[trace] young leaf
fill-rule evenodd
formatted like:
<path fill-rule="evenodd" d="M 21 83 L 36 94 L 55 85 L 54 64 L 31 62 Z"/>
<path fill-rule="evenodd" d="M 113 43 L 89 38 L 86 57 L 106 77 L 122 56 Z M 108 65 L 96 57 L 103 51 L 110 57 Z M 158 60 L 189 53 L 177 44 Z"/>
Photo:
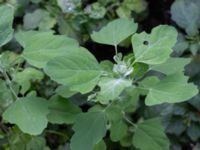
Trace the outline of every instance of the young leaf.
<path fill-rule="evenodd" d="M 33 135 L 37 135 L 41 134 L 44 128 L 46 128 L 48 122 L 47 117 L 46 117 L 49 112 L 48 109 L 48 104 L 46 100 L 42 98 L 36 97 L 23 97 L 25 98 L 20 98 L 17 100 L 11 105 L 8 108 L 3 114 L 3 118 L 4 120 L 17 125 L 24 133 L 27 133 Z"/>
<path fill-rule="evenodd" d="M 78 43 L 74 40 L 62 35 L 53 35 L 53 32 L 45 32 L 33 31 L 30 31 L 26 32 L 18 32 L 15 36 L 17 41 L 22 45 L 24 49 L 23 53 L 23 57 L 32 65 L 39 68 L 43 68 L 48 61 L 53 58 L 57 56 L 60 56 L 68 54 L 68 53 L 76 51 L 78 46 Z"/>
<path fill-rule="evenodd" d="M 189 0 L 191 1 L 185 0 L 177 0 L 172 4 L 171 8 L 172 20 L 174 20 L 178 25 L 186 30 L 187 34 L 192 35 L 194 35 L 198 34 L 198 29 L 200 26 L 200 10 L 199 12 L 200 2 L 199 4 L 198 0 Z M 189 12 L 191 13 L 186 13 Z"/>
<path fill-rule="evenodd" d="M 83 113 L 78 116 L 76 121 L 73 127 L 73 129 L 75 132 L 71 139 L 71 143 L 70 146 L 72 150 L 82 150 L 83 148 L 87 150 L 92 150 L 93 146 L 100 142 L 105 135 L 106 133 L 106 126 L 107 120 L 106 116 L 104 112 L 89 112 L 87 113 Z"/>
<path fill-rule="evenodd" d="M 168 75 L 173 74 L 179 72 L 183 72 L 184 70 L 184 68 L 186 65 L 187 64 L 192 60 L 188 58 L 169 58 L 167 61 L 161 64 L 155 65 L 150 66 L 150 69 L 153 70 L 164 73 L 164 74 Z"/>
<path fill-rule="evenodd" d="M 164 103 L 173 103 L 182 102 L 191 98 L 197 94 L 198 94 L 198 90 L 196 86 L 195 85 L 191 83 L 187 83 L 188 77 L 184 76 L 183 73 L 175 73 L 177 74 L 170 75 L 166 77 L 162 80 L 153 85 L 152 85 L 147 88 L 149 91 L 147 96 L 145 100 L 146 105 L 154 105 Z"/>
<path fill-rule="evenodd" d="M 151 119 L 138 124 L 133 138 L 133 145 L 141 150 L 169 150 L 169 141 L 167 137 L 164 132 L 164 130 L 161 125 L 159 120 L 157 119 Z"/>
<path fill-rule="evenodd" d="M 14 8 L 10 5 L 1 5 L 0 8 L 0 15 L 1 13 L 0 18 L 0 47 L 4 45 L 12 39 L 13 35 L 13 31 L 12 27 L 14 16 Z"/>
<path fill-rule="evenodd" d="M 82 48 L 80 48 L 80 49 L 77 53 L 73 52 L 74 53 L 69 53 L 66 55 L 56 57 L 49 61 L 44 69 L 45 71 L 51 78 L 52 79 L 61 84 L 66 85 L 73 91 L 77 91 L 82 93 L 86 93 L 91 91 L 96 85 L 99 79 L 102 72 L 101 68 L 94 56 L 86 50 Z"/>
<path fill-rule="evenodd" d="M 31 86 L 31 81 L 35 81 L 38 80 L 38 81 L 42 80 L 42 79 L 44 76 L 44 74 L 40 71 L 33 68 L 28 68 L 24 69 L 22 72 L 18 72 L 14 74 L 13 81 L 14 81 L 19 84 L 22 87 L 20 91 L 23 95 Z"/>
<path fill-rule="evenodd" d="M 177 37 L 177 32 L 175 29 L 175 28 L 165 25 L 160 25 L 152 30 L 151 34 L 146 34 L 148 33 L 143 32 L 139 34 L 134 34 L 132 37 L 132 44 L 135 56 L 135 62 L 139 62 L 149 64 L 151 65 L 164 63 L 170 56 L 170 54 L 172 51 L 172 47 L 175 45 Z"/>
<path fill-rule="evenodd" d="M 104 44 L 116 46 L 121 42 L 131 35 L 136 32 L 137 28 L 138 25 L 133 20 L 126 18 L 120 18 L 122 19 L 117 19 L 109 23 L 98 32 L 93 32 L 91 36 L 92 40 L 99 43 Z"/>
<path fill-rule="evenodd" d="M 68 100 L 60 97 L 58 96 L 54 96 L 49 102 L 49 110 L 50 112 L 47 117 L 49 121 L 50 122 L 56 124 L 64 124 L 62 123 L 70 124 L 74 122 L 76 117 L 80 112 L 81 114 L 81 109 L 77 106 L 72 103 Z"/>
<path fill-rule="evenodd" d="M 105 77 L 100 80 L 98 85 L 99 85 L 101 89 L 97 96 L 97 101 L 101 102 L 103 104 L 108 104 L 110 100 L 113 100 L 119 96 L 125 88 L 131 86 L 132 84 L 131 80 L 128 80 L 120 78 L 119 79 L 115 78 L 111 78 Z"/>

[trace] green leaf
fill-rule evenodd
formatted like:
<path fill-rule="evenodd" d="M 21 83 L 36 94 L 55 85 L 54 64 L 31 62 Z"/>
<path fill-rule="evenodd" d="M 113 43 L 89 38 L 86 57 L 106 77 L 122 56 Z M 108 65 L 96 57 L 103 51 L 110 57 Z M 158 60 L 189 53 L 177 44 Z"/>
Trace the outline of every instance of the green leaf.
<path fill-rule="evenodd" d="M 137 24 L 133 22 L 135 21 L 130 19 L 124 18 L 122 19 L 117 19 L 109 23 L 98 32 L 93 32 L 91 36 L 92 40 L 99 43 L 104 44 L 116 46 L 121 42 L 127 38 L 131 35 L 136 32 L 137 28 Z"/>
<path fill-rule="evenodd" d="M 57 94 L 65 98 L 68 98 L 78 93 L 75 91 L 70 91 L 70 88 L 67 86 L 59 86 L 58 88 L 57 86 L 56 92 Z"/>
<path fill-rule="evenodd" d="M 17 100 L 11 105 L 8 108 L 3 114 L 3 118 L 4 120 L 17 125 L 24 133 L 27 133 L 33 135 L 38 135 L 42 133 L 43 129 L 47 127 L 47 123 L 48 123 L 47 117 L 46 117 L 49 112 L 48 109 L 48 104 L 46 100 L 42 98 L 36 97 L 23 97 L 25 98 L 20 98 Z"/>
<path fill-rule="evenodd" d="M 124 138 L 128 131 L 128 127 L 122 120 L 118 122 L 114 122 L 111 127 L 110 132 L 110 137 L 113 142 L 115 142 L 119 141 L 123 138 Z"/>
<path fill-rule="evenodd" d="M 20 93 L 21 92 L 23 94 L 28 91 L 31 86 L 31 81 L 36 82 L 34 81 L 39 81 L 43 79 L 44 75 L 42 72 L 33 68 L 28 68 L 24 69 L 22 72 L 18 72 L 13 75 L 14 77 L 13 76 L 13 81 L 14 81 L 20 85 L 21 87 Z"/>
<path fill-rule="evenodd" d="M 116 79 L 118 78 L 111 78 L 105 77 L 101 79 L 98 84 L 99 85 L 101 89 L 97 96 L 97 101 L 98 101 L 103 104 L 108 104 L 110 100 L 113 100 L 117 98 L 122 92 L 125 88 L 131 86 L 132 84 L 131 80 L 127 80 L 122 78 Z"/>
<path fill-rule="evenodd" d="M 155 64 L 159 64 L 164 63 L 170 56 L 171 51 L 172 53 L 172 48 L 175 44 L 177 39 L 177 32 L 175 28 L 165 25 L 160 25 L 152 30 L 151 34 L 146 34 L 148 33 L 143 32 L 139 34 L 134 34 L 132 37 L 132 44 L 135 56 L 135 62 L 139 62 L 153 65 Z"/>
<path fill-rule="evenodd" d="M 89 5 L 87 5 L 87 6 L 84 10 L 85 13 L 89 15 L 89 17 L 95 19 L 99 19 L 104 17 L 106 13 L 106 11 L 105 7 L 103 7 L 99 2 L 95 2 Z"/>
<path fill-rule="evenodd" d="M 198 29 L 200 26 L 200 14 L 199 10 L 200 4 L 198 1 L 199 0 L 189 0 L 191 1 L 185 0 L 177 0 L 172 4 L 171 8 L 172 20 L 174 20 L 177 24 L 177 25 L 186 30 L 187 34 L 191 35 L 195 35 L 199 33 Z M 186 13 L 189 12 L 191 13 Z"/>
<path fill-rule="evenodd" d="M 14 8 L 10 5 L 1 5 L 0 8 L 0 15 L 1 13 L 0 18 L 0 47 L 4 45 L 9 42 L 12 38 L 13 37 L 13 33 L 14 29 L 13 31 L 12 27 L 14 16 Z"/>
<path fill-rule="evenodd" d="M 10 91 L 7 87 L 7 86 L 5 82 L 6 81 L 4 81 L 0 79 L 0 114 L 2 114 L 2 113 L 13 101 L 12 93 Z"/>
<path fill-rule="evenodd" d="M 96 85 L 99 79 L 102 72 L 101 68 L 94 56 L 86 50 L 82 48 L 80 48 L 78 52 L 69 53 L 66 55 L 56 57 L 49 61 L 44 69 L 47 74 L 51 77 L 51 79 L 61 84 L 66 85 L 70 88 L 71 91 L 75 91 L 80 92 L 83 94 L 91 91 Z"/>
<path fill-rule="evenodd" d="M 56 23 L 56 19 L 50 16 L 49 12 L 46 11 L 42 9 L 38 9 L 33 12 L 31 13 L 26 13 L 23 19 L 24 24 L 24 28 L 27 30 L 34 29 L 38 27 L 39 27 L 39 29 L 43 30 L 47 30 L 52 28 Z"/>
<path fill-rule="evenodd" d="M 173 103 L 182 102 L 191 98 L 197 94 L 198 94 L 198 90 L 196 86 L 195 85 L 191 83 L 187 83 L 188 77 L 184 76 L 183 73 L 175 73 L 177 74 L 173 74 L 166 77 L 162 80 L 153 85 L 150 86 L 145 89 L 149 90 L 148 94 L 145 100 L 146 105 L 153 105 L 165 103 Z"/>
<path fill-rule="evenodd" d="M 188 58 L 169 58 L 167 61 L 161 64 L 155 65 L 150 66 L 150 69 L 153 70 L 164 73 L 164 74 L 168 75 L 173 74 L 177 72 L 183 72 L 184 70 L 184 68 L 186 65 L 187 64 L 192 60 Z"/>
<path fill-rule="evenodd" d="M 49 60 L 57 56 L 61 56 L 76 51 L 78 46 L 78 43 L 74 40 L 62 35 L 53 35 L 53 32 L 30 31 L 29 31 L 27 32 L 18 32 L 15 36 L 17 41 L 22 45 L 24 49 L 23 53 L 23 57 L 32 65 L 39 68 L 43 68 Z"/>
<path fill-rule="evenodd" d="M 103 140 L 101 141 L 97 144 L 94 146 L 93 150 L 106 150 L 106 144 Z"/>
<path fill-rule="evenodd" d="M 106 126 L 107 120 L 106 116 L 104 112 L 87 112 L 89 113 L 84 113 L 79 115 L 73 127 L 73 129 L 75 132 L 71 139 L 71 144 L 70 146 L 72 150 L 82 150 L 83 148 L 83 146 L 85 150 L 92 150 L 93 146 L 100 142 L 105 135 L 106 133 Z"/>
<path fill-rule="evenodd" d="M 167 137 L 164 132 L 164 130 L 161 125 L 159 120 L 157 119 L 150 119 L 143 122 L 144 123 L 139 123 L 137 126 L 133 139 L 133 145 L 141 150 L 169 150 L 169 141 Z"/>
<path fill-rule="evenodd" d="M 49 110 L 50 112 L 47 117 L 48 117 L 49 122 L 53 123 L 54 124 L 62 124 L 67 123 L 65 124 L 70 124 L 74 123 L 76 117 L 80 112 L 81 114 L 81 109 L 77 106 L 72 103 L 68 100 L 60 97 L 58 96 L 54 96 L 54 97 L 50 99 L 49 104 Z"/>

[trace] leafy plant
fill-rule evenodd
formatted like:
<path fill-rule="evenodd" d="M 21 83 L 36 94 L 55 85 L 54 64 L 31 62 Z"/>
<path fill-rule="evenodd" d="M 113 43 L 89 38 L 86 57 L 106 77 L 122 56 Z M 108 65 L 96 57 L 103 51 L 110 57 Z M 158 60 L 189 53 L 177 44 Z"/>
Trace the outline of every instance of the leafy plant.
<path fill-rule="evenodd" d="M 168 150 L 170 145 L 159 118 L 148 119 L 132 120 L 131 116 L 135 111 L 137 107 L 139 96 L 145 96 L 145 105 L 150 106 L 165 103 L 173 103 L 182 102 L 187 100 L 198 94 L 198 89 L 192 83 L 188 83 L 188 78 L 183 74 L 184 66 L 191 60 L 183 58 L 174 58 L 170 56 L 177 39 L 177 32 L 175 28 L 167 25 L 161 25 L 156 27 L 149 33 L 144 32 L 136 33 L 138 26 L 133 19 L 123 18 L 111 21 L 99 31 L 95 31 L 91 35 L 92 40 L 97 43 L 111 45 L 115 51 L 114 62 L 104 61 L 99 63 L 93 55 L 87 49 L 82 47 L 74 40 L 63 35 L 56 35 L 51 31 L 16 31 L 15 35 L 15 40 L 21 45 L 23 50 L 21 54 L 14 54 L 8 51 L 1 54 L 0 61 L 0 70 L 2 75 L 0 97 L 2 100 L 2 111 L 3 125 L 9 123 L 13 125 L 10 131 L 19 133 L 22 132 L 27 144 L 26 146 L 33 150 L 34 142 L 41 141 L 42 148 L 47 148 L 44 143 L 43 138 L 38 136 L 48 131 L 48 122 L 52 124 L 63 124 L 72 125 L 72 131 L 69 125 L 70 130 L 67 137 L 61 133 L 54 133 L 63 136 L 65 141 L 69 143 L 72 150 L 91 150 L 106 149 L 106 145 L 111 141 L 120 143 L 121 147 L 134 147 L 143 150 Z M 6 20 L 0 18 L 0 31 L 4 31 L 5 25 L 11 27 L 14 13 L 13 8 L 7 4 L 0 6 L 0 13 L 6 12 L 10 19 Z M 125 40 L 131 39 L 133 52 L 124 56 L 118 52 L 118 45 Z M 0 45 L 3 46 L 14 36 L 12 27 L 8 32 L 4 33 Z M 44 86 L 37 83 L 39 81 L 46 84 L 51 81 L 53 86 L 47 90 L 53 88 L 53 92 L 47 93 L 41 90 Z M 84 104 L 87 105 L 87 109 L 83 111 L 79 106 Z M 177 69 L 170 69 L 172 61 Z M 82 96 L 80 100 L 75 96 Z M 106 136 L 106 132 L 111 134 Z"/>
<path fill-rule="evenodd" d="M 175 47 L 175 50 L 178 55 L 181 55 L 185 50 L 189 50 L 194 55 L 198 53 L 200 45 L 199 42 L 199 32 L 200 24 L 199 20 L 200 16 L 199 5 L 200 7 L 200 2 L 197 0 L 190 0 L 192 1 L 184 0 L 176 0 L 171 7 L 171 11 L 172 19 L 179 27 L 185 30 L 185 33 L 181 32 L 180 32 L 178 37 L 178 41 Z M 186 13 L 189 12 L 191 13 Z"/>

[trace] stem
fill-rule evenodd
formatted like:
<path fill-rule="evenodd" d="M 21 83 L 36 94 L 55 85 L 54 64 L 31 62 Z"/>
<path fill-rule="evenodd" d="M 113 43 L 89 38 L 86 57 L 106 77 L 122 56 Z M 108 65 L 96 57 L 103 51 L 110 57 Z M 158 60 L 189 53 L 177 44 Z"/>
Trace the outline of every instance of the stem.
<path fill-rule="evenodd" d="M 123 113 L 123 117 L 125 121 L 135 127 L 137 127 L 137 125 L 130 120 L 125 114 L 125 112 L 121 112 Z"/>
<path fill-rule="evenodd" d="M 119 54 L 118 53 L 117 45 L 114 45 L 115 49 L 115 55 Z"/>
<path fill-rule="evenodd" d="M 18 97 L 13 88 L 12 87 L 12 82 L 9 77 L 7 73 L 4 68 L 0 67 L 2 68 L 0 69 L 2 72 L 2 74 L 5 80 L 8 87 L 15 98 L 17 101 Z"/>
<path fill-rule="evenodd" d="M 59 132 L 52 130 L 47 130 L 44 132 L 48 133 L 58 135 L 63 137 L 67 139 L 68 139 L 70 138 L 66 135 L 60 132 Z"/>

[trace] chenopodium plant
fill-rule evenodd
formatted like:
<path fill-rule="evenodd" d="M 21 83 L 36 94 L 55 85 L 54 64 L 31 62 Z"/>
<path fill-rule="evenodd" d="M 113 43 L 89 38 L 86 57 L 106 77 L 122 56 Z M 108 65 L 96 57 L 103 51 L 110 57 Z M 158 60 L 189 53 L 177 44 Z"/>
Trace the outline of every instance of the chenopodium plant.
<path fill-rule="evenodd" d="M 5 124 L 7 122 L 17 125 L 22 132 L 32 135 L 40 135 L 47 126 L 48 122 L 55 124 L 64 124 L 73 125 L 74 133 L 70 141 L 70 146 L 72 150 L 79 150 L 106 149 L 106 145 L 103 139 L 109 130 L 110 141 L 118 142 L 125 147 L 135 147 L 142 150 L 168 150 L 170 145 L 158 118 L 146 120 L 141 119 L 136 122 L 132 120 L 131 115 L 135 110 L 140 95 L 146 95 L 145 104 L 150 106 L 165 103 L 175 103 L 185 101 L 199 93 L 197 89 L 192 83 L 188 83 L 188 77 L 183 75 L 184 66 L 189 63 L 190 59 L 182 58 L 171 58 L 170 54 L 177 38 L 177 33 L 174 28 L 166 25 L 161 25 L 153 29 L 150 34 L 144 32 L 136 33 L 138 25 L 131 19 L 123 19 L 117 19 L 109 23 L 98 32 L 93 32 L 91 36 L 92 40 L 98 43 L 112 45 L 116 53 L 114 57 L 114 64 L 110 61 L 106 60 L 99 63 L 93 55 L 86 49 L 82 47 L 74 40 L 62 35 L 55 35 L 50 31 L 46 32 L 38 31 L 18 31 L 15 35 L 15 39 L 23 48 L 22 54 L 18 56 L 17 54 L 8 55 L 9 52 L 2 53 L 0 58 L 1 66 L 1 74 L 5 78 L 0 80 L 0 86 L 1 102 L 5 101 L 4 97 L 11 100 L 3 108 L 2 116 Z M 4 5 L 0 7 L 0 45 L 4 45 L 13 38 L 12 22 L 14 13 L 12 7 Z M 44 73 L 57 83 L 57 88 L 48 101 L 46 97 L 37 96 L 38 91 L 30 86 L 36 81 L 40 81 L 44 78 Z M 78 93 L 85 95 L 89 95 L 86 101 L 90 107 L 87 112 L 82 112 L 80 107 L 68 99 Z M 125 56 L 118 52 L 118 44 L 131 36 L 133 52 Z M 22 63 L 30 64 L 18 70 L 14 64 L 20 64 Z M 16 61 L 16 57 L 25 60 Z M 148 72 L 160 72 L 159 76 L 155 73 Z"/>

